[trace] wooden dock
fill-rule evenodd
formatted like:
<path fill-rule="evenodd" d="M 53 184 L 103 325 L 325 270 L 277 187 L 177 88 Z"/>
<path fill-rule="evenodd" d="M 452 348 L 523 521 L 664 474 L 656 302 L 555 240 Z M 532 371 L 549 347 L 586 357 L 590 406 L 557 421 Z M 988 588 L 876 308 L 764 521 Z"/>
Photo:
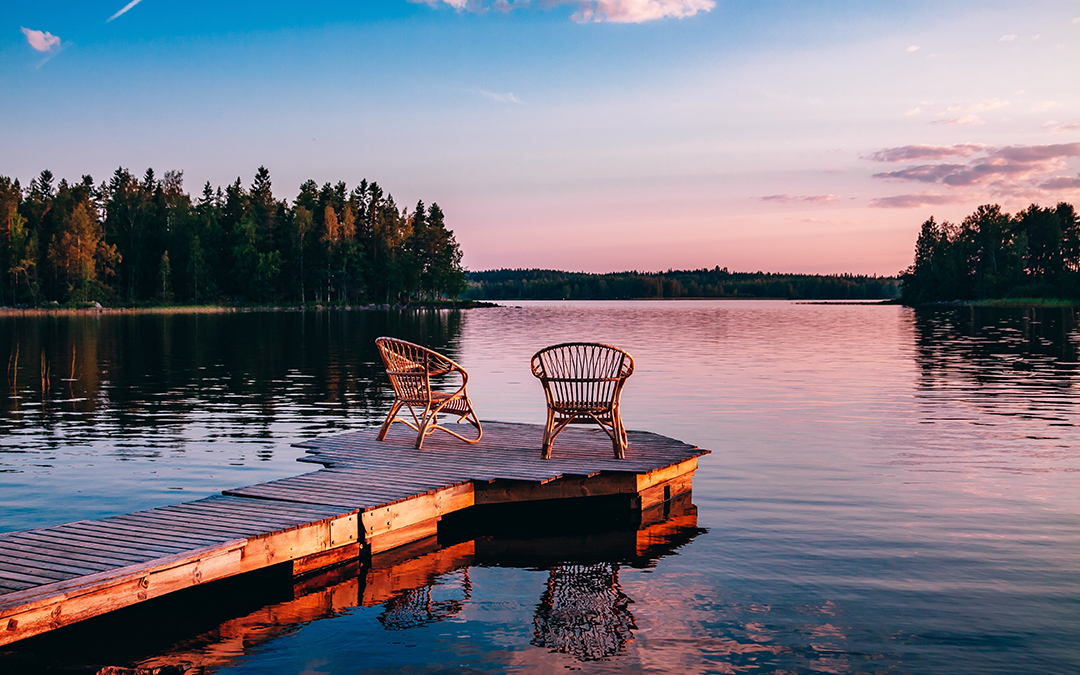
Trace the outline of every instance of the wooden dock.
<path fill-rule="evenodd" d="M 430 437 L 421 451 L 413 447 L 414 434 L 397 424 L 384 442 L 375 441 L 376 428 L 300 443 L 310 454 L 301 459 L 324 467 L 306 474 L 237 489 L 196 501 L 98 520 L 0 534 L 0 646 L 186 588 L 272 566 L 288 564 L 296 576 L 419 541 L 436 534 L 443 516 L 477 506 L 589 497 L 624 498 L 629 509 L 648 509 L 689 491 L 698 457 L 709 452 L 650 432 L 629 432 L 630 449 L 625 460 L 614 460 L 607 435 L 597 429 L 569 429 L 560 436 L 551 460 L 540 460 L 542 426 L 485 422 L 482 442 L 468 446 L 442 433 Z"/>

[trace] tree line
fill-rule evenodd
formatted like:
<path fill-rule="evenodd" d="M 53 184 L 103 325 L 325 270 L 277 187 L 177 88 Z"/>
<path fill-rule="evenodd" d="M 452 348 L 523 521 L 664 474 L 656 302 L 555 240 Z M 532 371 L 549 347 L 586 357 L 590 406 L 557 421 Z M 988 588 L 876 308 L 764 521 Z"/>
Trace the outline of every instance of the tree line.
<path fill-rule="evenodd" d="M 1080 221 L 1073 205 L 1062 202 L 1053 207 L 1041 207 L 1035 204 L 1011 216 L 998 205 L 982 205 L 957 225 L 946 221 L 939 223 L 932 217 L 922 224 L 916 244 L 914 262 L 900 276 L 903 302 L 914 305 L 928 302 L 1000 298 L 1080 298 Z"/>
<path fill-rule="evenodd" d="M 38 306 L 52 302 L 121 304 L 242 302 L 392 303 L 457 297 L 466 289 L 461 250 L 438 205 L 420 202 L 411 210 L 399 208 L 377 183 L 364 180 L 350 191 L 345 182 L 319 184 L 308 179 L 292 202 L 274 198 L 269 170 L 260 166 L 249 188 L 238 179 L 223 189 L 206 183 L 196 200 L 184 191 L 182 171 L 169 171 L 159 178 L 151 168 L 140 178 L 119 167 L 108 180 L 97 184 L 88 174 L 72 184 L 44 170 L 24 190 L 17 179 L 0 176 L 0 267 L 5 283 L 0 283 L 0 305 Z"/>
<path fill-rule="evenodd" d="M 468 283 L 466 297 L 477 300 L 626 299 L 684 298 L 875 299 L 892 299 L 899 294 L 897 278 L 853 275 L 813 275 L 733 272 L 717 266 L 711 269 L 688 270 L 651 273 L 632 271 L 603 274 L 579 273 L 539 269 L 504 269 L 467 273 Z"/>

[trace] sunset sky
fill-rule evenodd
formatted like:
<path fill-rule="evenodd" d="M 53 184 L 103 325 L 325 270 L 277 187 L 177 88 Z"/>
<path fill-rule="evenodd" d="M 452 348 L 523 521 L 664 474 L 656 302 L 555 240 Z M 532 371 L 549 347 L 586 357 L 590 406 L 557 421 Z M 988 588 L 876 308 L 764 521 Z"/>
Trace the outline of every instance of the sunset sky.
<path fill-rule="evenodd" d="M 133 171 L 183 169 L 187 191 L 252 179 L 259 164 L 269 168 L 278 198 L 293 198 L 302 181 L 377 180 L 402 206 L 438 202 L 462 246 L 469 269 L 540 267 L 601 272 L 723 266 L 742 271 L 894 273 L 909 265 L 919 226 L 928 216 L 957 221 L 981 203 L 1001 203 L 1010 213 L 1030 203 L 1080 202 L 1080 4 L 1061 1 L 775 2 L 767 0 L 369 0 L 341 2 L 107 0 L 4 2 L 0 37 L 0 173 L 27 183 L 44 168 L 72 181 L 89 172 L 99 183 L 121 165 Z"/>

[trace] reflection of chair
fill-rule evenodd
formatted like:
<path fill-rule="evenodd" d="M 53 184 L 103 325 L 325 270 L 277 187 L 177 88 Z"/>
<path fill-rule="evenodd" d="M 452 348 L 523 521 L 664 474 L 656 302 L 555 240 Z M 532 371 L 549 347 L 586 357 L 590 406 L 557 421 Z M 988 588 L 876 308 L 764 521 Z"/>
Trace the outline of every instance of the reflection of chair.
<path fill-rule="evenodd" d="M 466 567 L 462 573 L 462 580 L 460 586 L 463 599 L 434 600 L 432 596 L 433 584 L 429 584 L 423 587 L 404 591 L 397 594 L 385 603 L 383 611 L 378 619 L 387 630 L 402 630 L 426 625 L 451 618 L 461 613 L 471 596 L 472 584 Z"/>
<path fill-rule="evenodd" d="M 542 449 L 542 458 L 549 459 L 554 438 L 569 424 L 593 422 L 601 426 L 612 440 L 615 458 L 624 458 L 627 445 L 627 438 L 620 414 L 620 395 L 626 380 L 634 371 L 634 360 L 626 351 L 610 346 L 592 343 L 566 343 L 545 348 L 534 355 L 531 362 L 532 372 L 541 382 L 544 388 L 548 409 Z"/>
<path fill-rule="evenodd" d="M 550 570 L 547 585 L 534 614 L 534 645 L 570 655 L 581 661 L 591 661 L 610 657 L 625 649 L 626 643 L 632 640 L 636 623 L 628 605 L 633 602 L 622 590 L 618 578 L 619 566 L 614 563 L 601 563 L 592 565 L 560 564 Z"/>
<path fill-rule="evenodd" d="M 420 449 L 426 436 L 439 429 L 468 443 L 477 443 L 482 435 L 482 428 L 466 392 L 468 373 L 453 361 L 427 348 L 395 338 L 380 337 L 376 341 L 395 393 L 395 400 L 382 426 L 377 438 L 383 441 L 391 424 L 398 421 L 403 422 L 418 433 L 415 446 Z M 469 439 L 437 423 L 437 416 L 440 412 L 459 416 L 458 422 L 465 420 L 474 426 L 478 433 L 476 439 Z M 432 389 L 432 378 L 456 373 L 461 379 L 460 387 L 451 392 L 436 391 Z M 408 408 L 412 416 L 413 422 L 396 416 L 403 406 Z"/>

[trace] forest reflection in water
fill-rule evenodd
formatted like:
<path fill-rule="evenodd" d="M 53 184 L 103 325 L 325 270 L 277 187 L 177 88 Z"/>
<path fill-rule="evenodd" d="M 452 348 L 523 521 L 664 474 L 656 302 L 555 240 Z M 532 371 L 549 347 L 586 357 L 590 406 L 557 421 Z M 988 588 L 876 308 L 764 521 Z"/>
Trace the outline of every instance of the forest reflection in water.
<path fill-rule="evenodd" d="M 5 355 L 6 375 L 0 383 L 0 503 L 0 531 L 100 517 L 192 499 L 242 485 L 297 474 L 295 458 L 302 454 L 289 444 L 322 434 L 380 423 L 391 400 L 373 338 L 388 333 L 427 344 L 452 355 L 460 335 L 461 312 L 441 311 L 359 311 L 355 312 L 250 312 L 219 314 L 145 314 L 0 317 L 0 355 Z"/>
<path fill-rule="evenodd" d="M 65 414 L 94 412 L 121 431 L 147 421 L 147 402 L 154 402 L 155 425 L 183 425 L 190 415 L 242 399 L 245 405 L 259 405 L 248 418 L 256 424 L 273 422 L 276 413 L 288 414 L 300 405 L 338 404 L 366 416 L 375 415 L 384 401 L 381 365 L 373 342 L 367 336 L 385 334 L 403 335 L 452 354 L 460 329 L 460 312 L 419 311 L 297 312 L 276 312 L 74 315 L 20 317 L 0 315 L 0 354 L 6 355 L 6 377 L 0 385 L 0 411 L 24 414 L 29 426 L 60 421 Z M 17 415 L 4 420 L 17 425 Z"/>
<path fill-rule="evenodd" d="M 470 370 L 469 392 L 482 420 L 543 422 L 543 393 L 528 371 L 528 358 L 539 347 L 572 339 L 606 342 L 628 349 L 639 365 L 622 398 L 626 424 L 710 449 L 694 477 L 695 535 L 640 566 L 596 543 L 597 532 L 578 539 L 572 555 L 545 558 L 547 535 L 515 539 L 510 533 L 442 541 L 441 551 L 404 551 L 396 562 L 287 586 L 287 597 L 259 595 L 156 642 L 149 638 L 125 664 L 221 655 L 206 671 L 310 673 L 581 668 L 594 672 L 752 672 L 1073 673 L 1079 671 L 1077 602 L 1080 580 L 1080 399 L 1077 395 L 1078 327 L 1073 309 L 929 308 L 755 301 L 536 303 L 471 311 L 265 312 L 174 316 L 0 317 L 0 358 L 6 358 L 7 375 L 0 384 L 0 532 L 185 502 L 226 489 L 302 473 L 296 441 L 378 424 L 390 403 L 373 339 L 385 333 L 435 347 Z M 459 561 L 427 575 L 403 564 L 441 556 Z"/>

